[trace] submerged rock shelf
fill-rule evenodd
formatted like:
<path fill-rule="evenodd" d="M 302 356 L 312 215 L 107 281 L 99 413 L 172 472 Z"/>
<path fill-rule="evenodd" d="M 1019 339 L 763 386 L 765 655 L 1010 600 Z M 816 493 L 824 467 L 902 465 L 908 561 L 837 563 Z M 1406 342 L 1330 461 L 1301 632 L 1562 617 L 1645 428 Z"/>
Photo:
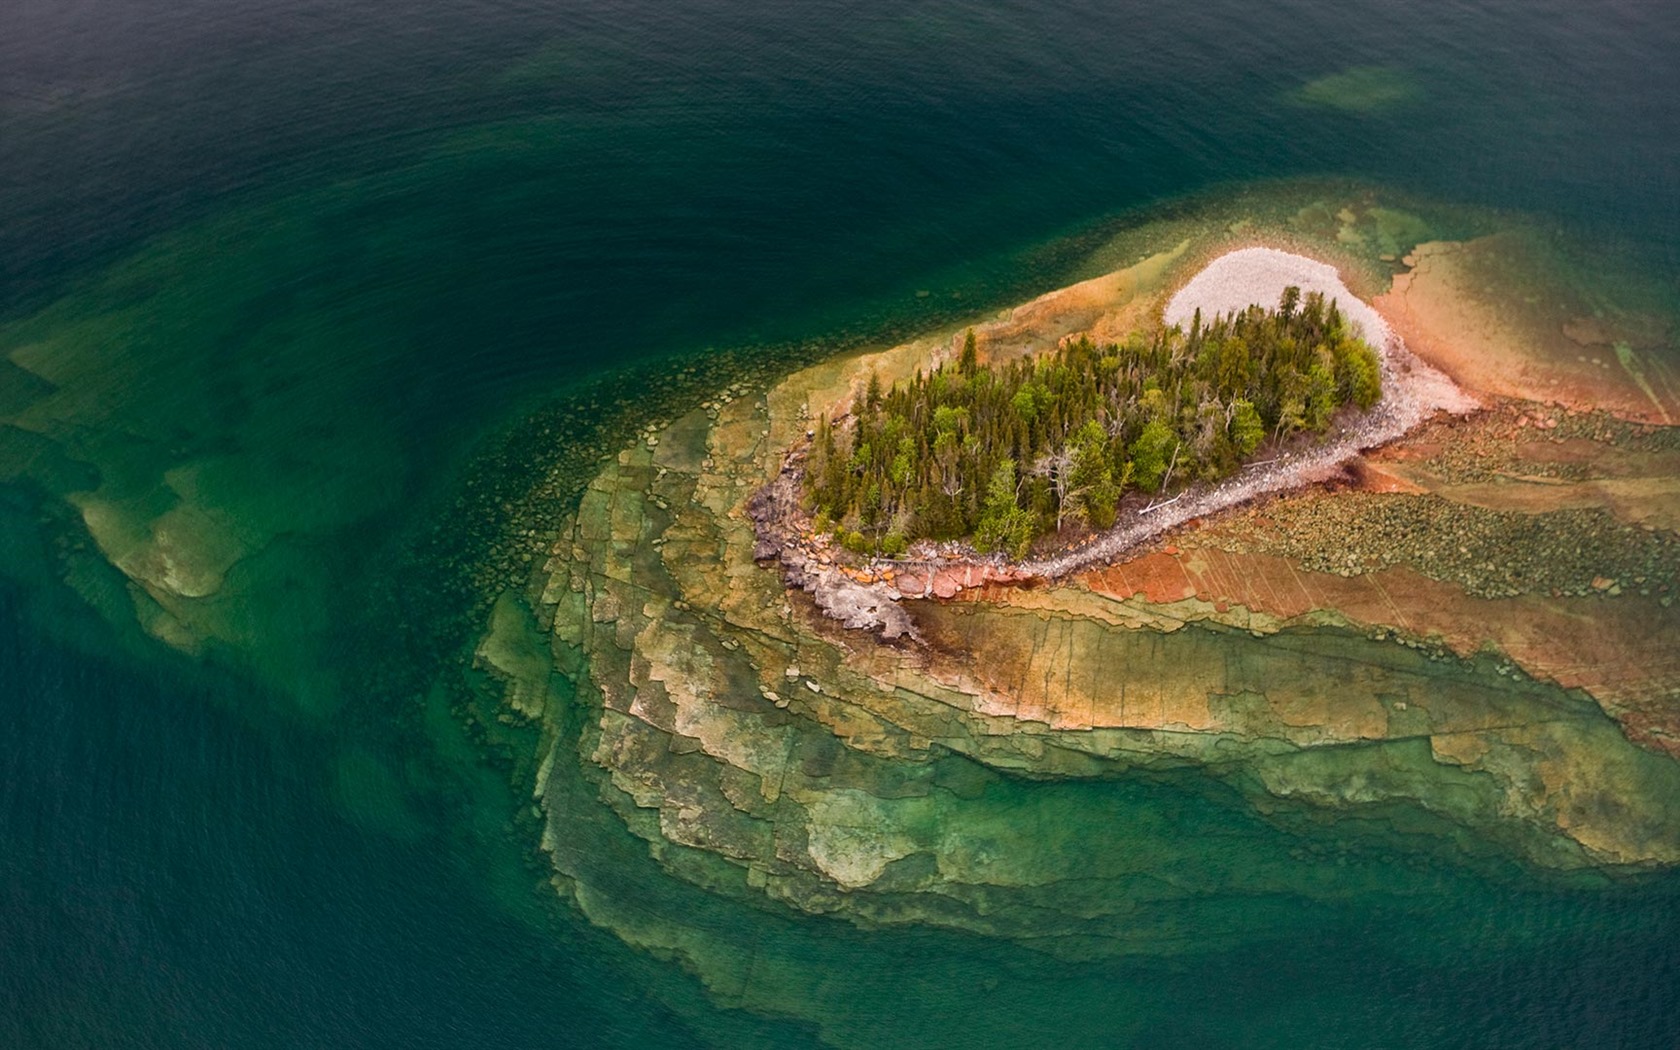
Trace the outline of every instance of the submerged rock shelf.
<path fill-rule="evenodd" d="M 1427 474 L 1427 439 L 1357 464 L 1342 482 L 1365 489 L 1357 498 L 1315 490 L 1223 517 L 1115 564 L 1027 587 L 976 585 L 951 600 L 896 600 L 897 642 L 844 627 L 769 568 L 748 510 L 820 409 L 858 390 L 872 369 L 889 379 L 950 350 L 944 336 L 806 369 L 759 393 L 739 388 L 641 436 L 596 476 L 531 589 L 497 620 L 525 642 L 481 646 L 479 663 L 504 685 L 503 718 L 542 729 L 537 794 L 558 879 L 594 919 L 634 943 L 683 955 L 713 981 L 695 937 L 632 915 L 573 844 L 584 809 L 604 803 L 669 874 L 714 893 L 866 926 L 934 925 L 1012 939 L 1058 954 L 1173 953 L 1274 934 L 1309 910 L 1372 892 L 1402 908 L 1439 890 L 1434 867 L 1519 866 L 1575 882 L 1680 863 L 1680 765 L 1661 745 L 1676 675 L 1647 658 L 1667 630 L 1659 594 L 1628 615 L 1658 618 L 1648 631 L 1626 633 L 1613 681 L 1548 662 L 1545 633 L 1565 630 L 1579 597 L 1474 597 L 1424 564 L 1368 564 L 1360 540 L 1357 566 L 1307 566 L 1302 553 L 1268 548 L 1269 515 L 1316 500 L 1345 500 L 1352 535 L 1426 500 L 1449 503 L 1472 527 L 1497 511 L 1454 502 L 1459 473 Z M 1126 271 L 1034 301 L 994 327 L 991 353 L 1017 353 L 1151 309 L 1192 254 L 1183 246 Z M 1642 531 L 1654 542 L 1629 554 L 1661 567 L 1674 557 L 1670 540 Z M 550 668 L 586 683 L 576 697 L 555 695 Z M 1506 413 L 1458 424 L 1479 435 Z M 1162 803 L 1160 793 L 1218 804 Z"/>

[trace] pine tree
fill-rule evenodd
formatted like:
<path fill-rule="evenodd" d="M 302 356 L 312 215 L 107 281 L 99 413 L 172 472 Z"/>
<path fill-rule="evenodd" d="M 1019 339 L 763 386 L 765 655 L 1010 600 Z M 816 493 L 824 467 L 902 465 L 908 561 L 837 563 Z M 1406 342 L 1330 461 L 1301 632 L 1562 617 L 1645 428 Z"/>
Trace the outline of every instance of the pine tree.
<path fill-rule="evenodd" d="M 1264 436 L 1265 428 L 1258 413 L 1251 402 L 1240 399 L 1232 403 L 1230 410 L 1231 414 L 1230 430 L 1232 442 L 1238 457 L 1247 457 L 1257 448 Z"/>
<path fill-rule="evenodd" d="M 1152 493 L 1158 491 L 1164 479 L 1170 460 L 1178 445 L 1177 437 L 1162 419 L 1153 419 L 1147 424 L 1131 447 L 1133 467 L 1137 485 L 1141 490 Z"/>
<path fill-rule="evenodd" d="M 1013 460 L 1004 459 L 992 472 L 987 488 L 986 498 L 975 534 L 976 547 L 983 553 L 1001 551 L 1017 559 L 1025 556 L 1033 538 L 1033 516 L 1018 505 L 1016 487 L 1016 466 Z"/>

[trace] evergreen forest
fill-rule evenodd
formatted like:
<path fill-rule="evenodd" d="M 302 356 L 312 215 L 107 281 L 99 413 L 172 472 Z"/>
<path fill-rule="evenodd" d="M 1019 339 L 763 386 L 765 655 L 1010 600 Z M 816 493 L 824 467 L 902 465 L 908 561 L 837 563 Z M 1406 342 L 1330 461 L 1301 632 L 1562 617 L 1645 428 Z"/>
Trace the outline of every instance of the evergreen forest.
<path fill-rule="evenodd" d="M 819 531 L 833 530 L 846 548 L 860 554 L 901 555 L 917 540 L 969 539 L 979 551 L 1021 558 L 1043 536 L 1111 527 L 1126 493 L 1163 494 L 1191 483 L 1228 477 L 1267 443 L 1328 430 L 1337 412 L 1350 405 L 1368 411 L 1381 396 L 1378 354 L 1353 332 L 1334 301 L 1290 287 L 1274 310 L 1257 307 L 1226 316 L 1134 334 L 1123 343 L 1098 345 L 1083 337 L 1035 358 L 981 367 L 972 329 L 956 361 L 883 391 L 876 375 L 846 420 L 819 419 L 805 473 L 805 497 Z"/>

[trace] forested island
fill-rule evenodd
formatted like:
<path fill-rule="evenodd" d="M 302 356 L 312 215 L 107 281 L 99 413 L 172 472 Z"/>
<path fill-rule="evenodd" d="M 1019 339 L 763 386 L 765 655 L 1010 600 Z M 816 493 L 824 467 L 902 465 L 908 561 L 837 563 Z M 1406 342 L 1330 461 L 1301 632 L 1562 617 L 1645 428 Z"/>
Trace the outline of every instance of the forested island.
<path fill-rule="evenodd" d="M 1349 879 L 1432 910 L 1402 919 L 1436 930 L 1442 874 L 1460 855 L 1500 881 L 1519 871 L 1585 896 L 1680 866 L 1674 640 L 1675 434 L 1544 401 L 1580 350 L 1554 323 L 1563 292 L 1547 282 L 1491 286 L 1481 267 L 1440 273 L 1485 249 L 1513 276 L 1532 264 L 1528 242 L 1444 243 L 1376 306 L 1358 299 L 1334 265 L 1254 243 L 1223 253 L 1235 216 L 1197 220 L 1202 239 L 1187 241 L 1176 214 L 1137 264 L 986 314 L 966 355 L 962 326 L 811 363 L 765 387 L 734 382 L 699 404 L 630 432 L 615 456 L 606 454 L 526 583 L 498 599 L 475 655 L 476 723 L 492 742 L 541 738 L 529 761 L 555 881 L 628 945 L 684 960 L 714 988 L 752 989 L 751 1007 L 783 1011 L 792 987 L 822 987 L 826 975 L 761 964 L 817 956 L 764 930 L 804 930 L 807 917 L 869 937 L 975 935 L 1086 967 L 1098 956 L 1184 958 L 1187 928 L 1218 943 L 1268 944 L 1302 920 L 1253 903 L 1286 899 L 1339 922 Z M 984 489 L 1002 459 L 1017 460 L 1008 502 L 1043 530 L 1023 559 L 976 555 L 972 541 L 911 541 L 903 559 L 868 556 L 936 484 L 939 408 L 967 410 L 945 447 L 994 457 L 957 464 L 958 505 Z M 1305 431 L 1315 362 L 1338 380 L 1332 341 L 1286 324 L 1294 354 L 1256 350 L 1266 310 L 1229 324 L 1206 319 L 1279 301 L 1288 286 L 1323 293 L 1320 326 L 1361 335 L 1380 353 L 1380 399 L 1363 412 L 1338 389 L 1324 434 Z M 1035 465 L 1097 419 L 1113 485 L 1133 466 L 1112 527 L 1097 534 L 1026 502 Z M 814 532 L 813 450 L 845 470 L 894 420 L 912 444 L 895 485 L 892 456 L 859 456 L 852 491 L 876 484 L 876 522 L 847 506 Z M 1182 409 L 1247 400 L 1261 435 L 1245 457 L 1231 416 L 1222 433 L 1240 470 L 1178 489 L 1200 470 Z M 1132 811 L 1113 785 L 1165 776 L 1264 816 Z M 1530 389 L 1519 401 L 1479 400 L 1411 348 L 1501 362 Z M 1147 379 L 1172 437 L 1153 493 L 1138 481 Z M 623 895 L 627 859 L 644 858 L 661 883 L 658 915 Z M 1291 866 L 1305 835 L 1323 832 L 1327 857 L 1368 858 L 1368 870 Z M 1340 229 L 1321 249 L 1377 288 L 1384 269 L 1351 254 L 1355 231 Z M 1421 882 L 1396 883 L 1395 851 L 1428 849 Z M 694 912 L 739 898 L 771 926 Z M 1248 382 L 1220 391 L 1225 342 L 1242 332 L 1229 365 Z M 1146 837 L 1107 842 L 1066 830 L 1089 824 Z M 1015 396 L 1036 381 L 1031 416 L 1020 420 Z M 1476 331 L 1464 318 L 1510 320 L 1515 327 Z M 859 534 L 854 555 L 834 540 L 840 525 Z M 1135 258 L 1130 239 L 1101 258 Z"/>
<path fill-rule="evenodd" d="M 1205 321 L 1198 311 L 1187 330 L 1174 324 L 1101 346 L 1084 336 L 1038 358 L 982 366 L 972 329 L 956 361 L 884 390 L 875 374 L 846 419 L 818 419 L 804 478 L 804 499 L 818 533 L 831 531 L 853 553 L 899 557 L 917 540 L 970 540 L 978 551 L 1023 558 L 1038 538 L 1075 529 L 1104 530 L 1114 525 L 1122 497 L 1132 490 L 1154 496 L 1196 481 L 1214 481 L 1234 473 L 1267 442 L 1326 431 L 1344 406 L 1369 410 L 1382 395 L 1378 353 L 1353 331 L 1334 301 L 1290 286 L 1273 310 L 1257 307 Z"/>

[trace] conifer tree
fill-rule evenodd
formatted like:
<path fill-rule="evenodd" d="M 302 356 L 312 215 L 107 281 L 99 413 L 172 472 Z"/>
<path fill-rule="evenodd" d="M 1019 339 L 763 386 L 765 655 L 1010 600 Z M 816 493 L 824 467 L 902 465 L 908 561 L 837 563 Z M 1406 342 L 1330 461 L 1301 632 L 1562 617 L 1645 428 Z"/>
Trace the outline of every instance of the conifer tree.
<path fill-rule="evenodd" d="M 959 373 L 965 377 L 974 375 L 978 369 L 977 341 L 974 330 L 970 327 L 965 335 L 959 359 Z"/>

